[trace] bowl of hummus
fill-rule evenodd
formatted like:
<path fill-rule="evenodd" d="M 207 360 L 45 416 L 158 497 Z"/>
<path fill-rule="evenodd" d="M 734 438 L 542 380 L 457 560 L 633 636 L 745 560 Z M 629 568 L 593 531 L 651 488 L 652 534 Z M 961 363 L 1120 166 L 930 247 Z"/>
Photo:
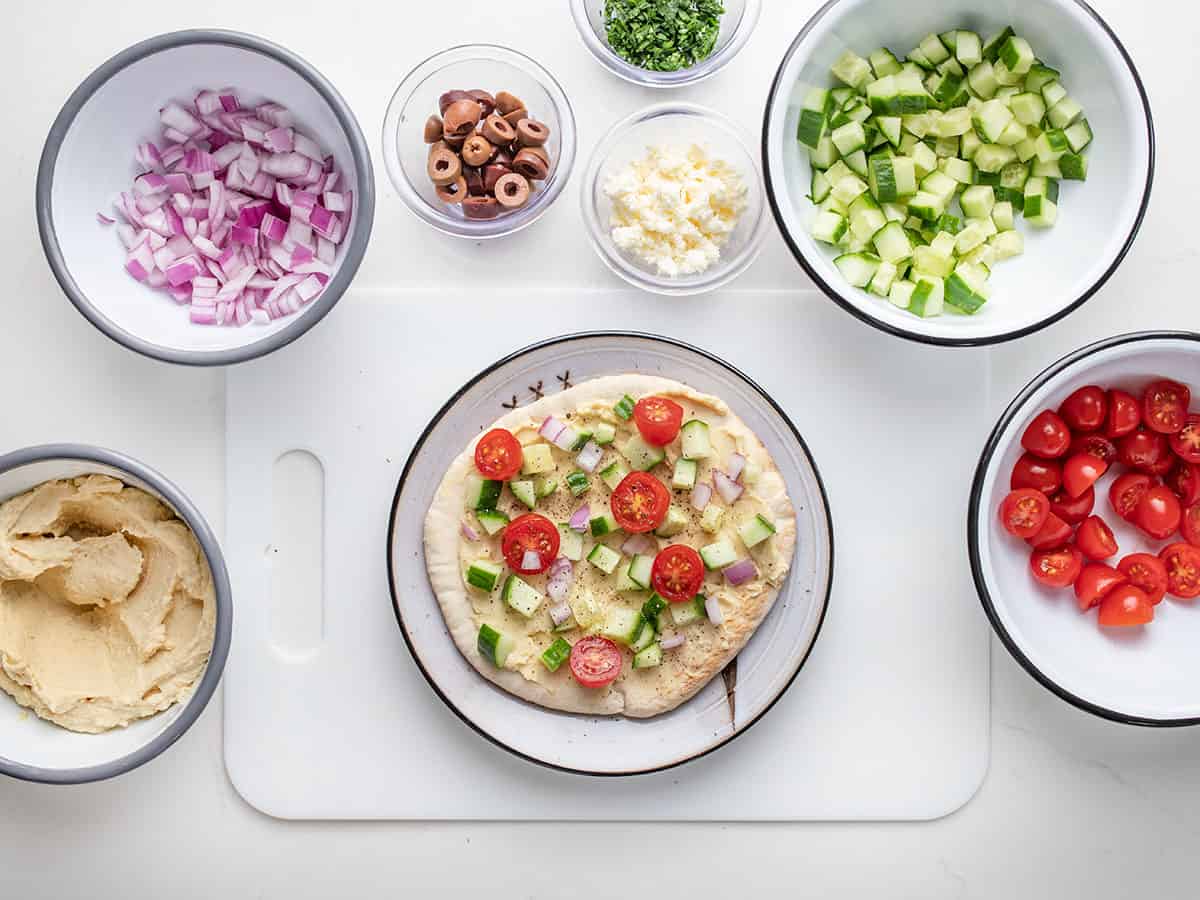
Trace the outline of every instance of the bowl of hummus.
<path fill-rule="evenodd" d="M 128 772 L 162 753 L 192 725 L 210 700 L 223 670 L 231 635 L 231 590 L 221 551 L 203 516 L 176 486 L 149 467 L 113 451 L 73 443 L 26 448 L 0 457 L 0 772 L 23 780 L 70 784 L 100 780 Z"/>

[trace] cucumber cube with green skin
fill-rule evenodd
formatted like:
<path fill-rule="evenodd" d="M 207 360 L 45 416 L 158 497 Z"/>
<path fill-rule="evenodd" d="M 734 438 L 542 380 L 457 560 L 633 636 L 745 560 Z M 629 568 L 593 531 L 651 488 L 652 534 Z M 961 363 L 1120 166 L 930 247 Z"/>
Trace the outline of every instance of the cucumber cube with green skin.
<path fill-rule="evenodd" d="M 489 593 L 494 590 L 503 571 L 503 566 L 485 559 L 480 559 L 472 563 L 467 570 L 465 579 L 470 586 Z"/>
<path fill-rule="evenodd" d="M 817 147 L 824 130 L 827 116 L 832 106 L 832 98 L 829 91 L 821 88 L 813 88 L 808 91 L 803 104 L 797 131 L 797 139 L 803 144 L 812 148 Z"/>
<path fill-rule="evenodd" d="M 660 643 L 650 643 L 645 647 L 637 651 L 634 656 L 632 662 L 632 668 L 636 670 L 643 670 L 649 668 L 654 668 L 660 666 L 663 660 L 663 651 Z"/>
<path fill-rule="evenodd" d="M 650 588 L 651 573 L 654 560 L 653 556 L 639 555 L 633 555 L 628 570 L 628 578 L 642 589 L 646 590 Z"/>
<path fill-rule="evenodd" d="M 994 250 L 997 261 L 1001 261 L 1021 255 L 1024 251 L 1024 241 L 1023 236 L 1019 231 L 1009 230 L 997 235 L 992 239 L 991 244 Z"/>
<path fill-rule="evenodd" d="M 944 46 L 949 50 L 951 54 L 955 54 L 957 49 L 958 31 L 947 31 L 938 35 Z"/>
<path fill-rule="evenodd" d="M 1058 216 L 1058 209 L 1056 204 L 1047 197 L 1039 196 L 1032 198 L 1026 197 L 1026 219 L 1032 226 L 1040 228 L 1051 228 L 1056 224 Z"/>
<path fill-rule="evenodd" d="M 535 480 L 535 495 L 537 499 L 543 499 L 552 495 L 557 489 L 558 485 L 556 480 L 543 477 Z"/>
<path fill-rule="evenodd" d="M 879 266 L 867 289 L 873 294 L 882 298 L 886 298 L 897 276 L 898 270 L 894 264 L 881 261 Z"/>
<path fill-rule="evenodd" d="M 912 296 L 916 288 L 915 284 L 905 279 L 894 282 L 889 292 L 888 299 L 891 304 L 901 309 L 907 309 L 910 307 Z"/>
<path fill-rule="evenodd" d="M 964 213 L 970 217 L 979 218 L 990 216 L 996 202 L 994 189 L 990 186 L 981 184 L 968 187 L 961 196 L 960 201 Z"/>
<path fill-rule="evenodd" d="M 1018 122 L 1013 120 L 998 137 L 996 143 L 1003 146 L 1015 147 L 1017 145 L 1028 139 L 1028 131 L 1027 127 Z"/>
<path fill-rule="evenodd" d="M 1019 92 L 1023 81 L 1023 75 L 1012 71 L 1003 60 L 998 60 L 993 63 L 993 72 L 1000 87 L 997 91 L 995 97 L 1010 96 Z"/>
<path fill-rule="evenodd" d="M 1015 213 L 1020 213 L 1024 211 L 1024 194 L 1023 189 L 1014 189 L 1001 186 L 994 187 L 997 203 L 1007 202 L 1012 204 Z"/>
<path fill-rule="evenodd" d="M 583 535 L 573 529 L 567 524 L 558 524 L 558 528 L 560 536 L 560 555 L 574 562 L 580 561 L 583 556 Z"/>
<path fill-rule="evenodd" d="M 1056 70 L 1046 66 L 1035 63 L 1025 77 L 1024 91 L 1040 93 L 1044 86 L 1060 80 L 1061 74 Z"/>
<path fill-rule="evenodd" d="M 933 128 L 934 120 L 931 113 L 926 112 L 915 115 L 907 115 L 902 117 L 902 130 L 918 138 L 924 139 Z"/>
<path fill-rule="evenodd" d="M 620 449 L 621 454 L 625 457 L 633 469 L 640 471 L 649 471 L 665 460 L 666 454 L 664 448 L 651 445 L 644 440 L 640 434 L 634 434 Z"/>
<path fill-rule="evenodd" d="M 738 532 L 745 546 L 750 549 L 764 542 L 776 533 L 775 525 L 759 513 L 752 519 L 748 520 L 738 527 Z"/>
<path fill-rule="evenodd" d="M 615 439 L 616 435 L 616 431 L 615 427 L 607 423 L 601 423 L 594 428 L 593 439 L 598 445 L 603 446 L 611 444 Z"/>
<path fill-rule="evenodd" d="M 732 564 L 737 561 L 737 554 L 732 542 L 727 539 L 723 539 L 701 548 L 699 553 L 706 567 L 710 571 L 718 570 Z"/>
<path fill-rule="evenodd" d="M 844 160 L 839 160 L 826 171 L 826 176 L 832 185 L 835 185 L 844 178 L 851 177 L 855 174 L 846 164 Z"/>
<path fill-rule="evenodd" d="M 1036 61 L 1036 57 L 1028 41 L 1015 35 L 1009 37 L 1001 47 L 998 54 L 999 58 L 1012 73 L 1020 75 L 1025 75 L 1030 71 Z"/>
<path fill-rule="evenodd" d="M 707 614 L 705 606 L 706 598 L 701 594 L 687 602 L 672 604 L 670 608 L 673 624 L 677 627 L 684 627 L 699 621 L 707 621 Z"/>
<path fill-rule="evenodd" d="M 1044 133 L 1037 138 L 1035 143 L 1038 159 L 1043 162 L 1057 161 L 1061 156 L 1070 151 L 1070 145 L 1064 131 L 1058 130 L 1051 130 Z"/>
<path fill-rule="evenodd" d="M 929 70 L 933 68 L 933 63 L 924 55 L 919 46 L 908 53 L 906 65 L 915 65 L 923 70 Z M 901 70 L 904 71 L 904 66 Z"/>
<path fill-rule="evenodd" d="M 924 143 L 920 143 L 913 150 L 911 155 L 915 178 L 922 178 L 937 168 L 937 157 L 933 150 Z"/>
<path fill-rule="evenodd" d="M 920 317 L 927 318 L 941 315 L 944 308 L 944 284 L 943 279 L 925 275 L 920 275 L 915 282 L 916 286 L 913 292 L 908 306 L 909 310 Z"/>
<path fill-rule="evenodd" d="M 587 560 L 594 566 L 602 571 L 607 575 L 611 575 L 616 569 L 621 560 L 621 554 L 603 544 L 597 543 L 587 557 Z"/>
<path fill-rule="evenodd" d="M 510 519 L 507 514 L 494 510 L 477 510 L 476 516 L 481 526 L 489 536 L 494 536 L 509 524 Z"/>
<path fill-rule="evenodd" d="M 995 224 L 997 229 L 1002 232 L 1015 229 L 1015 212 L 1013 204 L 1009 201 L 996 202 L 992 212 L 992 219 Z"/>
<path fill-rule="evenodd" d="M 882 116 L 876 118 L 875 122 L 886 139 L 892 147 L 898 147 L 901 140 L 902 118 L 897 116 Z"/>
<path fill-rule="evenodd" d="M 829 196 L 832 190 L 832 185 L 824 172 L 814 169 L 811 182 L 809 199 L 815 204 L 820 204 Z"/>
<path fill-rule="evenodd" d="M 931 246 L 919 246 L 914 249 L 913 260 L 913 270 L 919 273 L 931 275 L 945 279 L 954 269 L 954 260 L 951 255 L 938 253 Z"/>
<path fill-rule="evenodd" d="M 862 124 L 856 121 L 852 121 L 832 131 L 831 137 L 841 156 L 845 156 L 851 153 L 864 148 L 867 141 L 865 131 Z"/>
<path fill-rule="evenodd" d="M 869 242 L 872 236 L 887 223 L 887 219 L 882 210 L 876 209 L 863 209 L 856 213 L 852 211 L 850 219 L 850 231 L 855 239 L 862 242 Z M 864 194 L 863 197 L 869 197 L 869 194 Z"/>
<path fill-rule="evenodd" d="M 602 481 L 608 486 L 610 490 L 615 490 L 624 479 L 631 472 L 622 460 L 616 460 L 601 470 L 599 474 Z"/>
<path fill-rule="evenodd" d="M 939 160 L 939 169 L 945 160 L 958 157 L 961 143 L 959 137 L 955 136 L 951 137 L 939 137 L 935 143 L 934 150 Z"/>
<path fill-rule="evenodd" d="M 943 159 L 940 165 L 942 171 L 959 185 L 969 185 L 973 183 L 974 177 L 974 166 L 967 160 L 956 158 Z"/>
<path fill-rule="evenodd" d="M 865 151 L 859 150 L 845 157 L 843 161 L 853 174 L 860 178 L 866 178 L 869 173 L 868 161 Z"/>
<path fill-rule="evenodd" d="M 501 495 L 503 485 L 501 481 L 485 479 L 477 473 L 473 472 L 468 475 L 466 480 L 465 501 L 466 508 L 474 510 L 488 510 L 495 509 Z"/>
<path fill-rule="evenodd" d="M 924 56 L 931 63 L 935 65 L 939 64 L 950 58 L 950 52 L 943 43 L 937 34 L 929 34 L 920 43 L 919 48 Z"/>
<path fill-rule="evenodd" d="M 605 511 L 590 520 L 590 530 L 593 537 L 598 538 L 602 537 L 620 530 L 620 528 L 610 511 Z"/>
<path fill-rule="evenodd" d="M 964 160 L 973 161 L 975 156 L 983 145 L 977 134 L 972 129 L 968 129 L 961 137 L 961 153 Z"/>
<path fill-rule="evenodd" d="M 884 203 L 893 202 L 916 193 L 917 187 L 916 169 L 912 160 L 904 157 L 887 158 L 877 157 L 871 160 L 870 177 L 872 193 L 876 200 Z"/>
<path fill-rule="evenodd" d="M 1036 138 L 1028 138 L 1014 147 L 1019 161 L 1023 163 L 1027 163 L 1031 160 L 1036 158 L 1037 153 Z"/>
<path fill-rule="evenodd" d="M 509 655 L 515 647 L 515 640 L 507 635 L 502 634 L 488 624 L 482 624 L 477 639 L 477 647 L 479 654 L 498 668 L 503 668 Z"/>
<path fill-rule="evenodd" d="M 925 191 L 920 191 L 910 200 L 908 206 L 909 212 L 924 222 L 934 222 L 945 212 L 946 202 L 945 198 Z"/>
<path fill-rule="evenodd" d="M 660 631 L 660 617 L 663 611 L 665 611 L 668 605 L 667 601 L 658 594 L 653 592 L 643 605 L 641 611 L 642 618 L 653 626 L 655 631 Z"/>
<path fill-rule="evenodd" d="M 817 216 L 813 223 L 811 231 L 813 238 L 827 244 L 835 245 L 839 243 L 848 231 L 849 225 L 846 217 L 830 211 L 821 211 Z"/>
<path fill-rule="evenodd" d="M 986 303 L 986 299 L 975 292 L 962 275 L 956 272 L 946 280 L 944 302 L 960 312 L 967 314 L 974 314 Z"/>
<path fill-rule="evenodd" d="M 832 74 L 841 81 L 850 87 L 859 90 L 870 80 L 872 73 L 870 64 L 852 51 L 846 50 L 834 64 L 831 69 Z"/>
<path fill-rule="evenodd" d="M 610 609 L 606 615 L 601 630 L 602 635 L 627 646 L 633 645 L 642 629 L 644 623 L 639 611 L 618 606 Z"/>
<path fill-rule="evenodd" d="M 1016 120 L 1025 125 L 1039 125 L 1046 113 L 1046 105 L 1040 94 L 1032 91 L 1027 91 L 1013 96 L 1010 102 L 1010 108 Z"/>
<path fill-rule="evenodd" d="M 837 150 L 828 134 L 824 135 L 819 141 L 817 147 L 809 151 L 810 162 L 814 169 L 826 170 L 839 160 Z"/>
<path fill-rule="evenodd" d="M 1062 177 L 1069 180 L 1086 181 L 1087 177 L 1088 161 L 1086 157 L 1073 153 L 1067 153 L 1060 158 L 1059 165 Z"/>
<path fill-rule="evenodd" d="M 1054 81 L 1042 86 L 1041 93 L 1044 101 L 1048 109 L 1051 109 L 1068 96 L 1066 89 L 1060 82 Z"/>
<path fill-rule="evenodd" d="M 948 257 L 953 255 L 955 246 L 955 239 L 954 234 L 940 231 L 930 243 L 929 250 L 939 255 Z"/>
<path fill-rule="evenodd" d="M 1065 129 L 1082 117 L 1083 109 L 1072 97 L 1068 96 L 1061 100 L 1050 109 L 1047 115 L 1050 124 L 1056 129 Z"/>
<path fill-rule="evenodd" d="M 845 206 L 849 206 L 854 200 L 869 188 L 857 175 L 850 175 L 841 179 L 834 184 L 832 195 L 837 201 Z"/>
<path fill-rule="evenodd" d="M 948 72 L 931 76 L 927 81 L 926 86 L 935 101 L 940 105 L 950 104 L 961 92 L 964 79 Z"/>
<path fill-rule="evenodd" d="M 984 59 L 993 61 L 999 58 L 1001 48 L 1007 40 L 1015 34 L 1011 26 L 1007 26 L 999 33 L 988 39 L 983 45 L 982 52 Z"/>
<path fill-rule="evenodd" d="M 973 32 L 960 30 L 956 33 L 954 50 L 957 59 L 964 66 L 971 67 L 978 64 L 983 60 L 982 47 L 982 41 L 979 35 Z"/>
<path fill-rule="evenodd" d="M 1063 173 L 1059 161 L 1053 161 L 1045 162 L 1035 158 L 1032 165 L 1032 174 L 1036 176 L 1057 179 L 1063 179 Z"/>
<path fill-rule="evenodd" d="M 502 601 L 512 609 L 527 619 L 533 616 L 544 600 L 545 596 L 519 577 L 511 574 L 506 580 L 502 589 L 501 596 Z"/>
<path fill-rule="evenodd" d="M 901 65 L 892 52 L 885 48 L 881 48 L 870 55 L 868 60 L 871 66 L 876 79 L 895 74 L 901 71 Z"/>
<path fill-rule="evenodd" d="M 988 236 L 986 232 L 977 222 L 967 226 L 956 238 L 956 252 L 964 255 L 984 243 Z"/>
<path fill-rule="evenodd" d="M 1015 117 L 1004 100 L 988 100 L 979 106 L 975 111 L 973 117 L 973 126 L 981 138 L 987 143 L 997 143 L 999 138 Z"/>
<path fill-rule="evenodd" d="M 943 214 L 936 223 L 938 231 L 953 236 L 960 232 L 963 226 L 961 220 L 956 216 L 949 214 Z"/>
<path fill-rule="evenodd" d="M 614 406 L 613 410 L 616 415 L 623 420 L 628 421 L 633 417 L 634 409 L 636 405 L 635 401 L 629 395 L 624 395 L 618 403 Z"/>
<path fill-rule="evenodd" d="M 708 533 L 715 533 L 719 531 L 724 514 L 725 508 L 715 504 L 709 504 L 704 510 L 701 517 L 701 526 L 702 530 Z"/>
<path fill-rule="evenodd" d="M 566 485 L 574 496 L 579 496 L 587 491 L 590 486 L 590 481 L 586 473 L 579 471 L 573 471 L 565 477 Z"/>
<path fill-rule="evenodd" d="M 855 287 L 863 288 L 868 284 L 875 273 L 880 262 L 879 258 L 871 254 L 865 253 L 855 253 L 841 255 L 835 259 L 834 263 L 848 283 Z"/>
<path fill-rule="evenodd" d="M 986 60 L 971 69 L 967 77 L 967 83 L 973 93 L 983 99 L 988 100 L 994 97 L 1000 85 L 996 77 L 993 64 Z"/>
<path fill-rule="evenodd" d="M 652 623 L 647 621 L 644 616 L 640 616 L 640 622 L 638 631 L 633 641 L 630 645 L 630 649 L 634 652 L 636 660 L 639 653 L 654 643 L 657 636 L 657 633 Z"/>
<path fill-rule="evenodd" d="M 1089 122 L 1084 118 L 1064 130 L 1072 152 L 1079 154 L 1093 141 L 1093 134 Z"/>
<path fill-rule="evenodd" d="M 1007 165 L 1017 159 L 1016 151 L 1011 147 L 994 144 L 984 144 L 978 149 L 973 159 L 976 169 L 984 172 L 999 173 Z"/>
<path fill-rule="evenodd" d="M 530 509 L 534 509 L 537 501 L 536 491 L 532 480 L 517 480 L 509 483 L 509 489 L 515 498 Z"/>
<path fill-rule="evenodd" d="M 616 570 L 616 581 L 614 586 L 614 590 L 619 593 L 636 592 L 641 592 L 643 588 L 631 580 L 628 573 L 628 566 L 623 564 L 619 564 Z"/>
<path fill-rule="evenodd" d="M 883 260 L 894 264 L 912 256 L 913 250 L 912 242 L 899 222 L 890 222 L 871 239 L 879 257 Z"/>
<path fill-rule="evenodd" d="M 673 537 L 683 532 L 690 523 L 690 516 L 684 511 L 672 503 L 665 519 L 655 531 L 656 536 L 667 538 Z"/>
<path fill-rule="evenodd" d="M 698 465 L 696 461 L 680 458 L 675 462 L 672 478 L 672 487 L 681 490 L 693 488 L 696 482 L 698 470 Z"/>
<path fill-rule="evenodd" d="M 958 189 L 958 182 L 939 169 L 928 174 L 921 182 L 920 186 L 922 191 L 930 193 L 948 200 L 956 194 Z"/>
<path fill-rule="evenodd" d="M 556 672 L 569 657 L 572 649 L 571 645 L 559 636 L 541 655 L 541 661 L 549 672 Z"/>

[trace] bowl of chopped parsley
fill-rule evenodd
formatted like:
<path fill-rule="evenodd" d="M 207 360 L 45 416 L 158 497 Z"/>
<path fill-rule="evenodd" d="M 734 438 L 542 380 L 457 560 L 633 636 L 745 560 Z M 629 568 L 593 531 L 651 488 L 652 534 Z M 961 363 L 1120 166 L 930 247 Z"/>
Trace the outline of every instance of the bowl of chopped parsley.
<path fill-rule="evenodd" d="M 712 76 L 727 64 L 745 45 L 759 17 L 761 0 L 571 0 L 572 13 L 583 41 L 595 58 L 611 72 L 630 82 L 652 87 L 674 87 L 693 84 Z"/>

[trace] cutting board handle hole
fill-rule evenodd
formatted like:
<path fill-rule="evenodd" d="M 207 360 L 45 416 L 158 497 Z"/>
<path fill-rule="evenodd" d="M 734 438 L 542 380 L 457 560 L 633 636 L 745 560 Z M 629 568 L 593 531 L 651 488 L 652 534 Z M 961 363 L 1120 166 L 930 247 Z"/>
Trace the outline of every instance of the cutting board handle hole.
<path fill-rule="evenodd" d="M 302 662 L 316 654 L 323 640 L 324 618 L 324 469 L 320 460 L 310 452 L 294 449 L 276 459 L 272 472 L 272 529 L 267 548 L 267 561 L 270 571 L 270 602 L 269 635 L 274 650 L 289 661 Z"/>

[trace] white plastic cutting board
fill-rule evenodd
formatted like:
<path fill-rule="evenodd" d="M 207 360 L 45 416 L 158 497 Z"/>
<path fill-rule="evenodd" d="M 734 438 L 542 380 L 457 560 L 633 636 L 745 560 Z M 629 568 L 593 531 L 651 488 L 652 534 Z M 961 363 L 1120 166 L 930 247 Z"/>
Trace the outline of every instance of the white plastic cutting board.
<path fill-rule="evenodd" d="M 977 791 L 987 770 L 989 746 L 989 642 L 987 626 L 969 577 L 964 530 L 970 478 L 989 425 L 988 354 L 917 346 L 865 327 L 815 292 L 733 292 L 681 301 L 624 291 L 505 294 L 484 290 L 450 296 L 433 291 L 350 294 L 318 329 L 284 351 L 229 371 L 227 397 L 227 555 L 235 595 L 234 643 L 225 674 L 225 755 L 229 776 L 246 801 L 268 814 L 290 818 L 796 820 L 936 818 L 957 809 Z M 830 609 L 812 656 L 786 695 L 754 728 L 710 756 L 657 775 L 600 779 L 554 772 L 517 759 L 478 736 L 445 707 L 415 667 L 394 619 L 386 582 L 386 527 L 396 480 L 419 433 L 455 390 L 490 363 L 538 339 L 604 326 L 664 334 L 695 344 L 742 368 L 778 401 L 804 435 L 826 484 L 834 520 L 836 569 Z"/>

